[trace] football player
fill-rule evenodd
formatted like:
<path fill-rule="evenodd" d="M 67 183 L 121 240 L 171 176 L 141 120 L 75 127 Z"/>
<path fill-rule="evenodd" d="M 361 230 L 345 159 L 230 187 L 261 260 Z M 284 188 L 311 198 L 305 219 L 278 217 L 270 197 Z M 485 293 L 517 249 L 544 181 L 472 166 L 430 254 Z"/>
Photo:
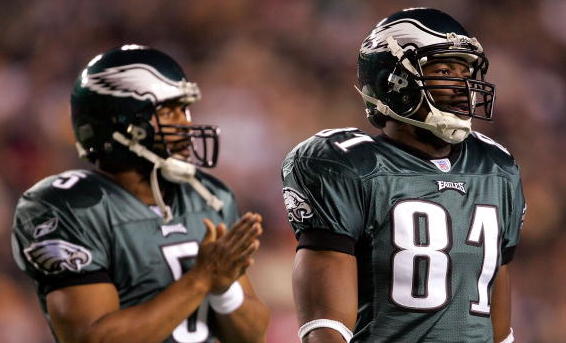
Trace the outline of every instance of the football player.
<path fill-rule="evenodd" d="M 264 342 L 269 313 L 266 307 L 255 294 L 246 272 L 259 245 L 258 236 L 262 233 L 261 215 L 249 212 L 240 217 L 233 194 L 224 184 L 196 167 L 214 167 L 218 149 L 218 129 L 213 126 L 192 125 L 189 105 L 200 99 L 199 87 L 188 80 L 180 66 L 169 56 L 155 49 L 134 45 L 126 45 L 99 55 L 92 59 L 76 80 L 71 97 L 72 123 L 80 155 L 96 165 L 94 170 L 72 170 L 44 179 L 23 194 L 17 205 L 13 230 L 14 257 L 19 266 L 35 281 L 40 303 L 58 342 L 180 342 Z"/>
<path fill-rule="evenodd" d="M 298 145 L 287 156 L 282 166 L 283 193 L 291 224 L 298 240 L 293 276 L 293 285 L 302 342 L 403 342 L 513 342 L 510 324 L 510 292 L 508 264 L 517 245 L 525 206 L 518 167 L 507 149 L 485 136 L 471 130 L 471 119 L 492 120 L 495 86 L 483 80 L 489 65 L 481 44 L 450 16 L 436 9 L 416 8 L 398 12 L 379 22 L 362 43 L 358 60 L 359 91 L 366 105 L 367 118 L 383 133 L 374 137 L 354 128 L 324 130 Z"/>

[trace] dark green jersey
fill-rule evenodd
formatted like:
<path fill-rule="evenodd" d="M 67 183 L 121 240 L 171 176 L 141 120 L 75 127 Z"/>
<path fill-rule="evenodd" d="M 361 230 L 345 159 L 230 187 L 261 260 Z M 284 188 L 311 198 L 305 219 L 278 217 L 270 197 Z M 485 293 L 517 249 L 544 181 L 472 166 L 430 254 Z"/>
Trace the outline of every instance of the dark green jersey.
<path fill-rule="evenodd" d="M 157 208 L 148 207 L 130 193 L 102 175 L 87 170 L 72 170 L 43 180 L 24 193 L 17 205 L 13 229 L 14 256 L 20 267 L 36 281 L 38 296 L 45 313 L 45 296 L 52 290 L 73 285 L 101 282 L 109 282 L 115 285 L 119 293 L 121 308 L 137 305 L 151 299 L 177 279 L 194 264 L 200 242 L 203 238 L 206 230 L 202 222 L 203 218 L 209 218 L 217 223 L 223 222 L 229 227 L 238 219 L 238 213 L 232 193 L 221 183 L 209 175 L 200 172 L 197 176 L 204 185 L 224 203 L 223 211 L 217 212 L 208 207 L 201 197 L 187 185 L 175 185 L 169 202 L 174 218 L 169 223 L 164 224 Z M 209 321 L 208 305 L 206 299 L 193 315 L 178 326 L 166 342 L 208 342 L 213 340 L 214 330 Z"/>
<path fill-rule="evenodd" d="M 452 158 L 428 160 L 382 137 L 370 137 L 355 128 L 323 131 L 298 145 L 284 160 L 282 172 L 284 186 L 283 193 L 291 224 L 300 242 L 300 247 L 341 251 L 354 254 L 358 263 L 359 315 L 352 342 L 493 342 L 490 314 L 491 285 L 499 266 L 510 261 L 518 239 L 525 207 L 518 167 L 505 149 L 490 139 L 476 132 L 452 150 L 456 152 Z"/>

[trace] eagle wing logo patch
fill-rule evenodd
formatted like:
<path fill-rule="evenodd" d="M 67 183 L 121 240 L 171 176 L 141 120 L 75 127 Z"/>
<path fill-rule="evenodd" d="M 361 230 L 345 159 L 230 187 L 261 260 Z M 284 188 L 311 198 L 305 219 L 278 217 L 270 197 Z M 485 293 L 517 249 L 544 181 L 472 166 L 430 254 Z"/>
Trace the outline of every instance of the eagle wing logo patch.
<path fill-rule="evenodd" d="M 171 80 L 150 65 L 142 64 L 133 64 L 109 68 L 99 73 L 95 73 L 87 76 L 82 79 L 83 86 L 96 93 L 118 97 L 133 97 L 141 101 L 148 100 L 155 104 L 170 99 L 184 96 L 188 97 L 187 101 L 193 102 L 200 99 L 200 92 L 198 86 L 194 83 L 188 82 L 184 80 L 178 81 Z"/>
<path fill-rule="evenodd" d="M 306 201 L 306 197 L 296 190 L 286 186 L 283 190 L 283 194 L 284 202 L 288 212 L 288 218 L 289 222 L 303 222 L 307 218 L 313 217 L 313 212 L 311 207 Z"/>
<path fill-rule="evenodd" d="M 23 250 L 28 261 L 32 264 L 39 270 L 48 275 L 54 274 L 58 274 L 66 270 L 74 272 L 78 272 L 83 268 L 92 262 L 92 256 L 90 251 L 81 246 L 73 244 L 63 240 L 47 240 L 35 243 Z"/>

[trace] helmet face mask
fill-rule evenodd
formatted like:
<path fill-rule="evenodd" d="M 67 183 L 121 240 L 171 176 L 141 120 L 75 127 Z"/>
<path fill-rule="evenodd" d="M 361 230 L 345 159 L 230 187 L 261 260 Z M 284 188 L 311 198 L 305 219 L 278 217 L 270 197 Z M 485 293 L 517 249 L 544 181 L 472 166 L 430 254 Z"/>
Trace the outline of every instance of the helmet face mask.
<path fill-rule="evenodd" d="M 155 125 L 157 128 L 153 148 L 154 152 L 163 157 L 173 157 L 184 160 L 201 167 L 211 168 L 215 166 L 218 158 L 219 146 L 219 135 L 220 131 L 218 127 L 211 125 L 193 125 L 171 124 L 163 124 L 159 118 L 159 115 L 155 115 Z M 190 121 L 190 113 L 188 110 L 188 105 L 176 103 L 168 103 L 167 106 L 181 106 L 187 117 Z M 157 112 L 162 107 L 166 105 L 158 105 Z"/>
<path fill-rule="evenodd" d="M 435 9 L 415 8 L 396 13 L 378 23 L 362 43 L 358 60 L 358 78 L 362 95 L 366 103 L 368 119 L 376 126 L 383 127 L 375 123 L 385 122 L 377 117 L 388 117 L 428 129 L 447 142 L 454 143 L 453 132 L 442 132 L 438 127 L 450 125 L 454 130 L 466 131 L 456 136 L 465 138 L 471 129 L 469 121 L 464 117 L 492 120 L 495 86 L 485 81 L 485 77 L 488 67 L 488 61 L 478 40 L 470 36 L 460 24 L 448 15 Z M 426 65 L 444 61 L 457 61 L 469 67 L 469 74 L 461 77 L 435 75 L 431 76 L 426 75 L 423 69 Z M 439 118 L 428 118 L 435 126 L 417 123 L 413 120 L 407 120 L 424 106 L 430 110 L 429 116 L 435 116 Z M 442 93 L 458 94 L 457 103 L 445 103 L 436 96 Z M 440 117 L 445 117 L 449 124 L 445 123 Z"/>
<path fill-rule="evenodd" d="M 466 105 L 463 109 L 459 110 L 452 107 L 446 107 L 438 106 L 442 111 L 464 116 L 485 120 L 492 120 L 494 98 L 495 94 L 494 85 L 485 81 L 485 75 L 487 72 L 489 63 L 484 54 L 475 50 L 473 46 L 469 46 L 463 49 L 463 52 L 454 53 L 454 48 L 445 44 L 438 44 L 441 46 L 429 46 L 421 49 L 417 49 L 415 55 L 417 63 L 413 63 L 421 76 L 416 78 L 424 85 L 418 88 L 425 91 L 425 95 L 430 103 L 436 106 L 436 102 L 430 91 L 437 89 L 452 89 L 465 95 L 468 101 Z M 470 76 L 464 77 L 426 76 L 422 67 L 428 63 L 459 60 L 464 64 L 468 64 L 470 71 Z M 443 82 L 443 84 L 430 85 L 430 81 L 434 81 Z"/>
<path fill-rule="evenodd" d="M 197 84 L 188 81 L 181 67 L 169 56 L 157 50 L 137 45 L 126 45 L 97 56 L 87 66 L 78 77 L 71 96 L 71 103 L 73 127 L 79 148 L 83 156 L 94 163 L 101 160 L 110 161 L 116 165 L 122 164 L 123 169 L 134 168 L 143 161 L 124 146 L 113 139 L 114 132 L 119 132 L 132 139 L 163 158 L 173 157 L 204 167 L 215 167 L 218 155 L 218 128 L 214 126 L 181 124 L 173 123 L 161 124 L 157 115 L 159 108 L 173 104 L 186 107 L 200 99 L 201 95 Z M 188 153 L 178 154 L 173 148 L 183 146 Z"/>

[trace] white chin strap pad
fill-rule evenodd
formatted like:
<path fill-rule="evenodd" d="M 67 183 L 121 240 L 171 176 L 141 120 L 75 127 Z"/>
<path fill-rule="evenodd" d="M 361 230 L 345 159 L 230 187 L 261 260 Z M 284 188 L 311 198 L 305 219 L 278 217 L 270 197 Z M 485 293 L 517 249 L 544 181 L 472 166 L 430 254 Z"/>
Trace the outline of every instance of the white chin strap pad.
<path fill-rule="evenodd" d="M 471 118 L 461 119 L 457 116 L 451 113 L 441 111 L 429 103 L 431 109 L 424 122 L 432 127 L 429 129 L 433 134 L 449 143 L 454 144 L 462 142 L 471 133 Z"/>
<path fill-rule="evenodd" d="M 441 111 L 426 100 L 431 110 L 427 116 L 424 122 L 399 115 L 388 106 L 379 100 L 364 93 L 354 85 L 355 88 L 362 97 L 364 101 L 374 104 L 379 112 L 396 120 L 422 128 L 430 131 L 436 136 L 449 143 L 454 144 L 462 142 L 471 132 L 471 118 L 465 119 L 461 119 L 457 116 L 451 113 Z"/>

